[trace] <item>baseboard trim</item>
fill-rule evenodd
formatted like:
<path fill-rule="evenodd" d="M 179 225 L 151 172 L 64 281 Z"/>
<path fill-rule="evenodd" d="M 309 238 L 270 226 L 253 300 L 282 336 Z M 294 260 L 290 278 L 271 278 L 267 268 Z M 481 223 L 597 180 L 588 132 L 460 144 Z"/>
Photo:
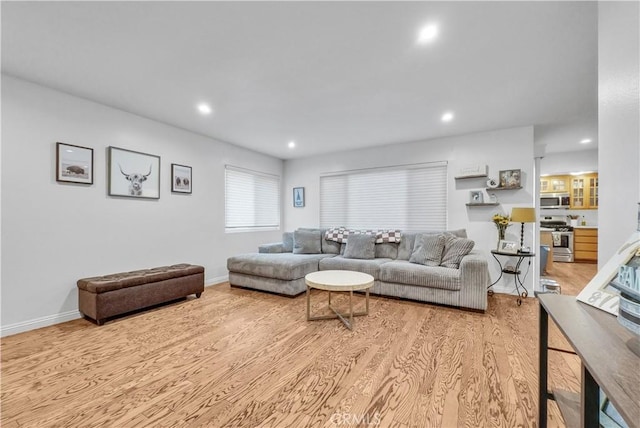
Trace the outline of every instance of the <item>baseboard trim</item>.
<path fill-rule="evenodd" d="M 227 273 L 227 275 L 220 276 L 211 278 L 205 279 L 205 286 L 209 286 L 218 284 L 226 282 L 228 282 L 229 278 Z"/>
<path fill-rule="evenodd" d="M 77 319 L 82 318 L 81 313 L 77 310 L 73 310 L 57 314 L 51 315 L 17 323 L 7 325 L 0 327 L 0 337 L 3 337 L 28 331 L 61 323 Z"/>
<path fill-rule="evenodd" d="M 12 324 L 6 325 L 0 327 L 0 337 L 8 336 L 32 330 L 82 318 L 82 314 L 77 310 L 74 310 L 61 313 Z M 205 279 L 205 286 L 209 286 L 223 283 L 228 281 L 228 275 L 222 276 Z"/>

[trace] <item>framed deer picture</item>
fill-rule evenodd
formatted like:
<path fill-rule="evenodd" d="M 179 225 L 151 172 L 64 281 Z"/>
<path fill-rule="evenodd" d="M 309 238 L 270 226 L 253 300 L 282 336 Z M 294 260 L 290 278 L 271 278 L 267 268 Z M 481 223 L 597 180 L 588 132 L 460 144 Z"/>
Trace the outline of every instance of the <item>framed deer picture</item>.
<path fill-rule="evenodd" d="M 110 146 L 108 149 L 108 195 L 113 196 L 139 198 L 160 199 L 160 156 L 143 153 Z"/>

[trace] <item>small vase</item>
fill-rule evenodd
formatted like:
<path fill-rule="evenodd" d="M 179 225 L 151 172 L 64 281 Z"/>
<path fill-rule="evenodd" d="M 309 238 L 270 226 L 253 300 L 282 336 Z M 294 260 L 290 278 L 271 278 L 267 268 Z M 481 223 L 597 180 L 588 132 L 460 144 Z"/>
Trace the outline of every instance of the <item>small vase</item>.
<path fill-rule="evenodd" d="M 499 250 L 500 241 L 505 239 L 505 230 L 499 229 L 498 232 L 498 239 L 496 249 Z"/>

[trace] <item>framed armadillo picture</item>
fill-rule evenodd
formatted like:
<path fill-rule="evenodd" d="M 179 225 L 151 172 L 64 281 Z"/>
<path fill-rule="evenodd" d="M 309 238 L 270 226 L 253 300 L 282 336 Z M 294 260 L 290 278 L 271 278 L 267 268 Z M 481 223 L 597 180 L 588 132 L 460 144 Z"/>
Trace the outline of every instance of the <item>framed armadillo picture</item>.
<path fill-rule="evenodd" d="M 111 196 L 158 199 L 160 198 L 160 156 L 138 152 L 110 146 L 108 150 L 108 194 Z"/>
<path fill-rule="evenodd" d="M 620 272 L 628 271 L 628 265 L 634 265 L 634 273 L 636 270 L 637 258 L 640 257 L 640 232 L 634 232 L 598 272 L 579 294 L 577 300 L 595 307 L 615 315 L 618 315 L 619 297 L 619 290 L 611 285 L 618 280 L 618 276 Z"/>
<path fill-rule="evenodd" d="M 61 182 L 84 184 L 93 184 L 93 149 L 85 147 L 68 144 L 60 142 L 56 142 L 56 181 Z"/>

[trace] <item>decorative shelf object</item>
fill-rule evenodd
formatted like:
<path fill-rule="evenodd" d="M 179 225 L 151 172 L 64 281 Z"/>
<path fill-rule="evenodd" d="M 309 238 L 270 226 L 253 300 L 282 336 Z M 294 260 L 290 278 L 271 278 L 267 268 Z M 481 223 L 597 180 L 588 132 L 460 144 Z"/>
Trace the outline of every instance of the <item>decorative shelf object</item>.
<path fill-rule="evenodd" d="M 466 203 L 466 206 L 474 207 L 475 206 L 497 206 L 500 204 L 496 202 L 490 202 L 488 203 Z"/>
<path fill-rule="evenodd" d="M 462 179 L 466 179 L 483 178 L 487 178 L 488 176 L 488 174 L 480 174 L 476 175 L 462 176 L 457 176 L 453 178 L 457 180 Z"/>
<path fill-rule="evenodd" d="M 516 187 L 497 187 L 493 188 L 487 187 L 486 190 L 488 191 L 492 191 L 511 190 L 516 190 L 524 188 L 522 186 L 518 186 Z"/>
<path fill-rule="evenodd" d="M 457 176 L 455 177 L 456 179 L 471 178 L 478 178 L 483 177 L 483 178 L 488 176 L 488 165 L 484 164 L 472 164 L 470 165 L 466 165 L 459 168 Z"/>

